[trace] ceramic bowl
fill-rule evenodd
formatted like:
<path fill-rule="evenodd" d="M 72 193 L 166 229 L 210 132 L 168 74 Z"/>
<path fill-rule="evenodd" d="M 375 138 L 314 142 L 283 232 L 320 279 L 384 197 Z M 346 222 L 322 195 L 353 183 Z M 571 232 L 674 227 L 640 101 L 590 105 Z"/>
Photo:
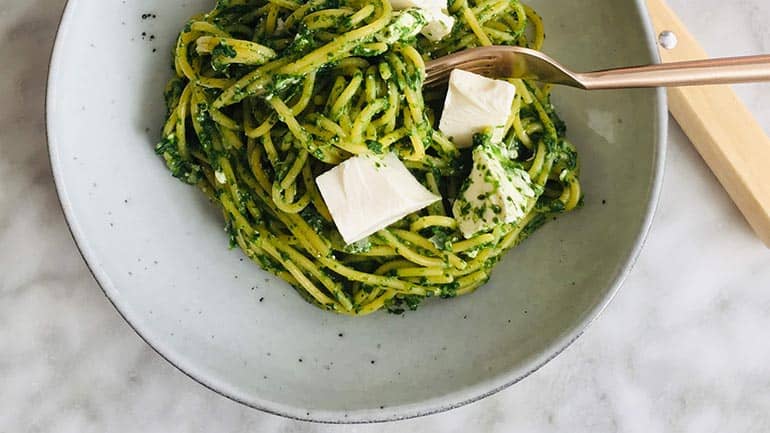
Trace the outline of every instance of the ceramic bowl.
<path fill-rule="evenodd" d="M 425 303 L 419 311 L 401 316 L 382 313 L 363 318 L 340 317 L 306 304 L 288 285 L 255 267 L 237 250 L 229 250 L 221 216 L 200 192 L 173 179 L 153 150 L 164 113 L 162 90 L 171 72 L 170 51 L 177 32 L 190 15 L 212 8 L 213 0 L 135 1 L 70 0 L 62 20 L 50 68 L 47 117 L 51 161 L 62 206 L 77 244 L 106 295 L 137 333 L 163 357 L 205 386 L 249 406 L 293 418 L 325 422 L 373 422 L 413 417 L 450 409 L 492 394 L 524 378 L 565 349 L 613 297 L 640 249 L 652 217 L 661 183 L 667 118 L 664 94 L 653 89 L 588 93 L 558 88 L 555 101 L 581 154 L 586 200 L 583 208 L 548 225 L 506 256 L 488 284 L 471 296 Z M 655 62 L 654 40 L 641 0 L 587 0 L 576 2 L 533 0 L 531 4 L 544 16 L 547 32 L 546 51 L 578 71 Z"/>

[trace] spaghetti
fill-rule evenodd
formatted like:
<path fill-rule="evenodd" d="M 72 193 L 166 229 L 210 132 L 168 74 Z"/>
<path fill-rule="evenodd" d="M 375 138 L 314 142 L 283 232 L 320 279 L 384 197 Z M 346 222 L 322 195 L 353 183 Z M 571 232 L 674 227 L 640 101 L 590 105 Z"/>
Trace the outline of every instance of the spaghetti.
<path fill-rule="evenodd" d="M 505 127 L 505 142 L 540 190 L 522 219 L 464 240 L 449 206 L 470 169 L 468 154 L 435 128 L 444 92 L 422 90 L 426 60 L 471 47 L 495 44 L 540 48 L 545 37 L 540 16 L 516 0 L 450 0 L 448 11 L 457 21 L 449 35 L 435 43 L 416 33 L 394 35 L 397 16 L 388 0 L 219 0 L 213 11 L 192 18 L 180 34 L 174 50 L 175 75 L 166 88 L 167 118 L 157 150 L 174 176 L 201 189 L 221 208 L 231 240 L 252 260 L 291 284 L 305 299 L 322 308 L 342 314 L 365 315 L 384 308 L 398 313 L 428 297 L 448 298 L 470 293 L 486 282 L 502 254 L 519 243 L 553 215 L 574 209 L 581 201 L 576 150 L 565 138 L 565 128 L 550 104 L 550 87 L 523 80 L 508 80 L 517 87 L 512 114 Z M 316 187 L 314 178 L 353 155 L 395 152 L 421 183 L 444 200 L 415 213 L 365 239 L 345 246 Z"/>

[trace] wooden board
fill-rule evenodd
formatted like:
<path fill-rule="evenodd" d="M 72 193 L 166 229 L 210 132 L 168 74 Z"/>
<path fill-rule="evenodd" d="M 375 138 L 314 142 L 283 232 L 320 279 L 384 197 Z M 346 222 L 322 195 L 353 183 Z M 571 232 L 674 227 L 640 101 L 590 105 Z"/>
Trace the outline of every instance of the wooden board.
<path fill-rule="evenodd" d="M 668 92 L 670 110 L 672 114 L 762 241 L 770 248 L 770 140 L 753 116 L 729 86 L 702 86 L 704 87 L 671 88 Z M 646 0 L 657 35 L 665 30 L 674 32 L 678 39 L 677 47 L 670 49 L 660 49 L 663 62 L 691 60 L 708 58 L 707 54 L 663 0 Z"/>

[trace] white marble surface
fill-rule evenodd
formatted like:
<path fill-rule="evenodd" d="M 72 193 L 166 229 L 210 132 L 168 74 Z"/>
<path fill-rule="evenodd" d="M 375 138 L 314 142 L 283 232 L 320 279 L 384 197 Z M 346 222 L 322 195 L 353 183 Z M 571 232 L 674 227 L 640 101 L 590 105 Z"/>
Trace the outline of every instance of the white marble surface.
<path fill-rule="evenodd" d="M 770 432 L 770 251 L 761 245 L 677 126 L 672 124 L 666 177 L 661 206 L 650 237 L 634 271 L 615 301 L 580 340 L 554 361 L 518 385 L 482 401 L 445 414 L 391 424 L 367 426 L 324 426 L 290 421 L 242 407 L 199 386 L 158 357 L 119 317 L 92 279 L 73 244 L 56 201 L 47 158 L 44 133 L 44 88 L 48 56 L 63 0 L 0 0 L 0 263 L 0 433 L 33 432 L 295 432 L 508 431 L 633 432 Z M 770 3 L 765 0 L 670 0 L 674 7 L 713 56 L 770 52 Z M 770 84 L 739 87 L 740 94 L 765 126 L 770 125 Z"/>

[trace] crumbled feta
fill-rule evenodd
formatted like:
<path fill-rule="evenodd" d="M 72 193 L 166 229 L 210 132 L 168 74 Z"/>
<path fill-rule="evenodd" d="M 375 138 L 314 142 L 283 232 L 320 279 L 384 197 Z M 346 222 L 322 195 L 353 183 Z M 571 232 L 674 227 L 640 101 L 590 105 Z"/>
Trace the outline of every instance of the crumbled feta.
<path fill-rule="evenodd" d="M 224 184 L 227 182 L 227 178 L 224 172 L 220 170 L 216 170 L 214 173 L 215 178 L 219 184 Z"/>
<path fill-rule="evenodd" d="M 484 144 L 473 149 L 473 167 L 469 177 L 463 185 L 459 196 L 453 205 L 453 215 L 458 221 L 459 228 L 465 238 L 469 238 L 481 232 L 489 231 L 501 224 L 513 223 L 524 217 L 531 200 L 535 200 L 537 187 L 533 184 L 528 173 L 505 158 L 496 144 Z"/>
<path fill-rule="evenodd" d="M 394 0 L 390 2 L 394 10 L 400 10 L 415 9 L 421 11 L 426 22 L 414 34 L 420 33 L 433 42 L 439 41 L 450 33 L 455 23 L 455 18 L 449 15 L 447 11 L 447 4 L 446 0 Z"/>
<path fill-rule="evenodd" d="M 390 44 L 407 40 L 417 35 L 424 28 L 428 21 L 425 12 L 420 9 L 407 9 L 397 13 L 396 17 L 388 26 L 385 30 L 383 35 L 380 41 Z"/>

